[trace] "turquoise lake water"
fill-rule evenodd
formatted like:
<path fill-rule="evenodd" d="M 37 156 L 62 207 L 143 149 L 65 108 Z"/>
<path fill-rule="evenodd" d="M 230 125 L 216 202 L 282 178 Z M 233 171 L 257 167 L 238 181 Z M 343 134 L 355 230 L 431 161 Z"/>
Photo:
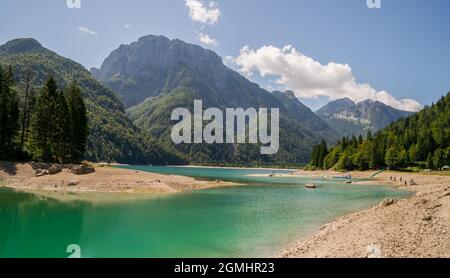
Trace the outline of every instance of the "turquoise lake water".
<path fill-rule="evenodd" d="M 285 247 L 317 231 L 324 224 L 344 215 L 375 205 L 386 198 L 408 197 L 408 192 L 382 186 L 345 184 L 338 180 L 332 180 L 295 177 L 272 178 L 247 176 L 254 174 L 267 174 L 273 171 L 261 170 L 167 167 L 130 166 L 124 168 L 167 174 L 185 175 L 203 179 L 233 181 L 247 184 L 237 187 L 212 189 L 169 195 L 143 200 L 116 202 L 108 204 L 76 201 L 64 202 L 27 193 L 22 193 L 0 188 L 0 257 L 67 257 L 66 247 L 71 244 L 80 245 L 82 257 L 182 258 L 191 257 L 258 257 L 275 256 Z M 305 183 L 316 183 L 320 188 L 313 190 L 304 189 Z M 275 171 L 281 173 L 290 171 Z"/>

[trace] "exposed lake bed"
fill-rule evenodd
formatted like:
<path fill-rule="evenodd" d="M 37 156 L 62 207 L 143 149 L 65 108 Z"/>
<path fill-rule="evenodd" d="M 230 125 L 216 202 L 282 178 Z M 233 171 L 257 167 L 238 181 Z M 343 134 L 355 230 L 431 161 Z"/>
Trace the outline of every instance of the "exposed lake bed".
<path fill-rule="evenodd" d="M 99 194 L 121 201 L 101 202 L 79 199 L 63 199 L 53 196 L 68 193 L 54 191 L 49 195 L 1 189 L 0 217 L 2 233 L 0 257 L 65 257 L 64 248 L 70 244 L 79 244 L 82 250 L 82 255 L 90 257 L 259 257 L 276 256 L 294 243 L 319 231 L 321 226 L 339 217 L 374 206 L 387 198 L 404 198 L 410 196 L 410 192 L 386 186 L 360 185 L 345 184 L 341 181 L 329 180 L 318 177 L 293 179 L 280 177 L 272 179 L 250 176 L 270 174 L 273 170 L 172 167 L 121 166 L 122 170 L 137 174 L 146 171 L 162 175 L 187 176 L 209 182 L 223 181 L 241 186 L 229 186 L 182 192 L 175 194 L 160 194 L 136 199 L 127 194 L 128 200 L 120 198 L 124 194 L 110 193 Z M 304 189 L 305 183 L 314 183 L 320 185 L 316 190 Z M 278 170 L 276 174 L 290 174 L 290 170 Z"/>

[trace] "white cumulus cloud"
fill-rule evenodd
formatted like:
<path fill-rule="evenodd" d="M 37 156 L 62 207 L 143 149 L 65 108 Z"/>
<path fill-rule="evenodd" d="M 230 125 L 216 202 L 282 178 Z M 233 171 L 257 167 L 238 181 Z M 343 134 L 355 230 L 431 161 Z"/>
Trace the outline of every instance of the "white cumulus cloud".
<path fill-rule="evenodd" d="M 187 8 L 188 6 L 190 18 L 194 21 L 203 24 L 215 24 L 219 19 L 221 13 L 216 3 L 212 1 L 208 1 L 206 2 L 202 0 L 185 0 Z"/>
<path fill-rule="evenodd" d="M 89 29 L 86 27 L 81 26 L 76 29 L 81 32 L 86 33 L 93 36 L 98 36 L 98 33 Z"/>
<path fill-rule="evenodd" d="M 398 109 L 409 111 L 419 111 L 423 106 L 415 100 L 411 99 L 402 99 L 398 100 L 386 91 L 379 91 L 375 89 L 369 84 L 362 84 L 357 82 L 352 72 L 352 68 L 347 64 L 342 64 L 331 62 L 325 65 L 322 64 L 296 50 L 293 46 L 289 45 L 283 48 L 279 48 L 272 46 L 264 46 L 259 49 L 255 50 L 247 46 L 241 49 L 239 57 L 228 57 L 227 60 L 233 62 L 239 67 L 239 71 L 249 76 L 256 72 L 263 76 L 276 76 L 275 83 L 295 92 L 298 97 L 312 99 L 322 97 L 326 97 L 332 100 L 347 97 L 356 102 L 363 101 L 369 99 L 379 101 Z"/>
<path fill-rule="evenodd" d="M 216 46 L 220 43 L 216 40 L 218 39 L 215 39 L 206 34 L 200 33 L 198 36 L 198 40 L 202 43 L 206 45 L 209 45 Z"/>

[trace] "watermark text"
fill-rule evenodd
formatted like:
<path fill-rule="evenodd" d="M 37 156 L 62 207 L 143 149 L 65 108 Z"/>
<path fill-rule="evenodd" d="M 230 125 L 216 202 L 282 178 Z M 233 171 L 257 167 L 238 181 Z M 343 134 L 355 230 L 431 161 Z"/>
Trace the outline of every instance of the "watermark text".
<path fill-rule="evenodd" d="M 212 108 L 206 109 L 203 113 L 203 102 L 200 100 L 194 100 L 194 116 L 187 108 L 178 108 L 173 111 L 171 117 L 171 121 L 180 121 L 172 128 L 171 139 L 176 144 L 184 143 L 189 144 L 193 143 L 198 144 L 204 143 L 211 144 L 245 144 L 245 143 L 266 145 L 260 148 L 260 153 L 266 155 L 272 155 L 278 153 L 279 149 L 279 108 L 270 108 L 270 133 L 268 128 L 269 114 L 269 108 L 260 108 L 258 111 L 254 108 L 249 108 L 245 110 L 242 108 L 229 108 L 225 109 L 225 119 L 222 111 L 218 108 Z M 210 122 L 203 128 L 204 121 Z M 192 122 L 194 127 L 192 131 Z"/>

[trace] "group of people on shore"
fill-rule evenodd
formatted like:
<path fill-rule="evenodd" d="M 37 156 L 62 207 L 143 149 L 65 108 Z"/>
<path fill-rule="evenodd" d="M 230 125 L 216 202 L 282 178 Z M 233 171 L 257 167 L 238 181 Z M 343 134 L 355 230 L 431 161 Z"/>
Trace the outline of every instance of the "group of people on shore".
<path fill-rule="evenodd" d="M 398 182 L 402 183 L 404 182 L 405 187 L 409 185 L 409 186 L 416 186 L 417 184 L 415 180 L 411 178 L 409 184 L 407 180 L 402 178 L 403 177 L 399 177 L 397 180 L 397 177 L 393 176 L 391 176 L 390 179 L 393 183 L 394 182 L 400 181 Z"/>

